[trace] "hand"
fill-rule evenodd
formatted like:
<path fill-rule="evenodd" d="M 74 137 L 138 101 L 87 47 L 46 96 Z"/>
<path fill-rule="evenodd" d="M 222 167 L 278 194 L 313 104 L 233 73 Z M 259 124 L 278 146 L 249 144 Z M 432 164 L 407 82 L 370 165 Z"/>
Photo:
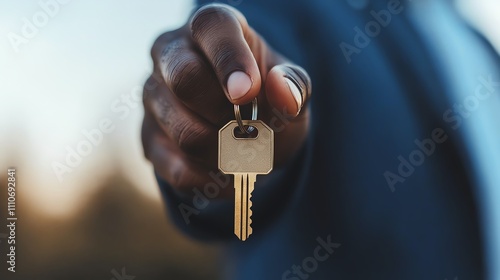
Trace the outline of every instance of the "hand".
<path fill-rule="evenodd" d="M 146 157 L 153 163 L 156 173 L 179 191 L 189 192 L 196 187 L 200 187 L 212 180 L 209 175 L 209 171 L 217 171 L 217 152 L 218 130 L 234 117 L 233 104 L 242 105 L 250 102 L 257 97 L 259 106 L 259 118 L 275 130 L 275 167 L 283 164 L 297 152 L 305 140 L 309 124 L 309 115 L 306 103 L 311 93 L 311 82 L 305 70 L 295 65 L 271 49 L 261 37 L 250 27 L 242 14 L 230 6 L 218 4 L 212 4 L 201 8 L 195 12 L 188 23 L 180 29 L 162 34 L 154 43 L 151 53 L 154 63 L 154 72 L 144 87 L 144 99 L 145 115 L 142 131 L 142 139 Z"/>

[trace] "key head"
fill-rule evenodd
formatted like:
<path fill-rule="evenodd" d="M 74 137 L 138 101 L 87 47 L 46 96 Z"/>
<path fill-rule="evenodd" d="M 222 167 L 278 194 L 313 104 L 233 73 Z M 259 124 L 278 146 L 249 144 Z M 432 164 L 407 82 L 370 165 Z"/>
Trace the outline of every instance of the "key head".
<path fill-rule="evenodd" d="M 218 163 L 219 169 L 222 173 L 227 174 L 243 173 L 266 174 L 270 173 L 273 169 L 274 155 L 274 134 L 273 130 L 260 120 L 253 121 L 247 120 L 242 122 L 244 125 L 253 126 L 257 131 L 257 136 L 254 138 L 240 138 L 235 135 L 235 129 L 240 130 L 236 121 L 231 121 L 219 130 L 219 152 Z"/>

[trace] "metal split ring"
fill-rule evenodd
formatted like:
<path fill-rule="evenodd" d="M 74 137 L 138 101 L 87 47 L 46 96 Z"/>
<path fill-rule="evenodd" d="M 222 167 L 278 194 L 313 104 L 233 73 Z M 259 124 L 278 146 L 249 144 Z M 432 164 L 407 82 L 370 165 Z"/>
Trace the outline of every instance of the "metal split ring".
<path fill-rule="evenodd" d="M 234 105 L 234 111 L 236 120 L 241 131 L 243 133 L 249 134 L 254 131 L 255 128 L 253 126 L 249 126 L 248 129 L 245 128 L 242 121 L 239 105 Z M 257 98 L 255 98 L 252 102 L 252 115 L 251 120 L 255 121 L 256 120 L 257 120 L 258 111 L 258 107 Z"/>

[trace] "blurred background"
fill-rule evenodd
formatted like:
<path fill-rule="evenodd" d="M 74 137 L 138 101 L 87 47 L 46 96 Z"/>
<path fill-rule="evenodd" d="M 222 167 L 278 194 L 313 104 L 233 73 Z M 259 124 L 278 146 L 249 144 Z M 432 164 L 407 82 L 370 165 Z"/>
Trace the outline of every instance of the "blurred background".
<path fill-rule="evenodd" d="M 144 159 L 140 139 L 142 116 L 142 86 L 152 67 L 149 52 L 151 44 L 160 33 L 179 27 L 185 22 L 194 6 L 193 2 L 184 0 L 150 1 L 127 0 L 123 1 L 53 1 L 47 0 L 14 1 L 0 0 L 0 176 L 2 184 L 0 195 L 1 219 L 0 234 L 6 234 L 5 219 L 7 207 L 6 180 L 8 167 L 17 167 L 17 267 L 15 274 L 8 272 L 6 262 L 7 240 L 0 235 L 0 279 L 110 279 L 125 275 L 134 276 L 138 279 L 217 279 L 217 252 L 214 246 L 203 245 L 186 239 L 170 225 L 153 174 L 152 166 Z M 102 140 L 96 135 L 90 149 L 83 144 L 87 139 L 82 130 L 90 134 L 99 128 L 102 121 L 108 122 L 110 133 L 101 132 Z M 84 152 L 80 160 L 73 158 L 72 167 L 66 161 L 71 151 Z M 26 19 L 31 22 L 35 28 L 26 27 Z M 27 39 L 18 41 L 14 33 Z"/>
<path fill-rule="evenodd" d="M 179 0 L 120 1 L 76 0 L 0 0 L 0 177 L 2 184 L 0 195 L 1 220 L 0 227 L 0 279 L 118 279 L 124 272 L 139 279 L 219 279 L 218 246 L 198 243 L 183 237 L 169 222 L 149 163 L 144 159 L 140 139 L 140 131 L 143 112 L 141 97 L 143 83 L 151 71 L 150 46 L 159 33 L 179 27 L 185 22 L 195 5 L 193 1 Z M 495 0 L 462 0 L 456 2 L 464 15 L 500 50 L 500 17 L 494 12 L 500 10 L 500 3 Z M 5 221 L 7 195 L 7 167 L 15 167 L 17 171 L 17 273 L 8 273 L 5 253 L 7 249 Z"/>

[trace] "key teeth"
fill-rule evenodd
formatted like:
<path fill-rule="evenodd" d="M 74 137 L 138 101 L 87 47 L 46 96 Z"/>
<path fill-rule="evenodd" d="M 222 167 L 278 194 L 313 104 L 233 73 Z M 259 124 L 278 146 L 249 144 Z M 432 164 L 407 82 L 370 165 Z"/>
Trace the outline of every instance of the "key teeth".
<path fill-rule="evenodd" d="M 247 236 L 249 237 L 253 232 L 253 230 L 251 226 L 252 222 L 252 220 L 249 216 L 248 223 L 248 229 Z"/>
<path fill-rule="evenodd" d="M 248 236 L 250 236 L 252 234 L 253 230 L 251 227 L 252 223 L 252 213 L 253 215 L 252 208 L 253 204 L 251 200 L 252 199 L 249 199 L 248 204 Z M 251 193 L 250 194 L 251 196 Z"/>
<path fill-rule="evenodd" d="M 248 215 L 249 219 L 251 218 L 253 211 L 252 213 L 252 208 L 253 204 L 250 198 L 248 201 Z"/>

